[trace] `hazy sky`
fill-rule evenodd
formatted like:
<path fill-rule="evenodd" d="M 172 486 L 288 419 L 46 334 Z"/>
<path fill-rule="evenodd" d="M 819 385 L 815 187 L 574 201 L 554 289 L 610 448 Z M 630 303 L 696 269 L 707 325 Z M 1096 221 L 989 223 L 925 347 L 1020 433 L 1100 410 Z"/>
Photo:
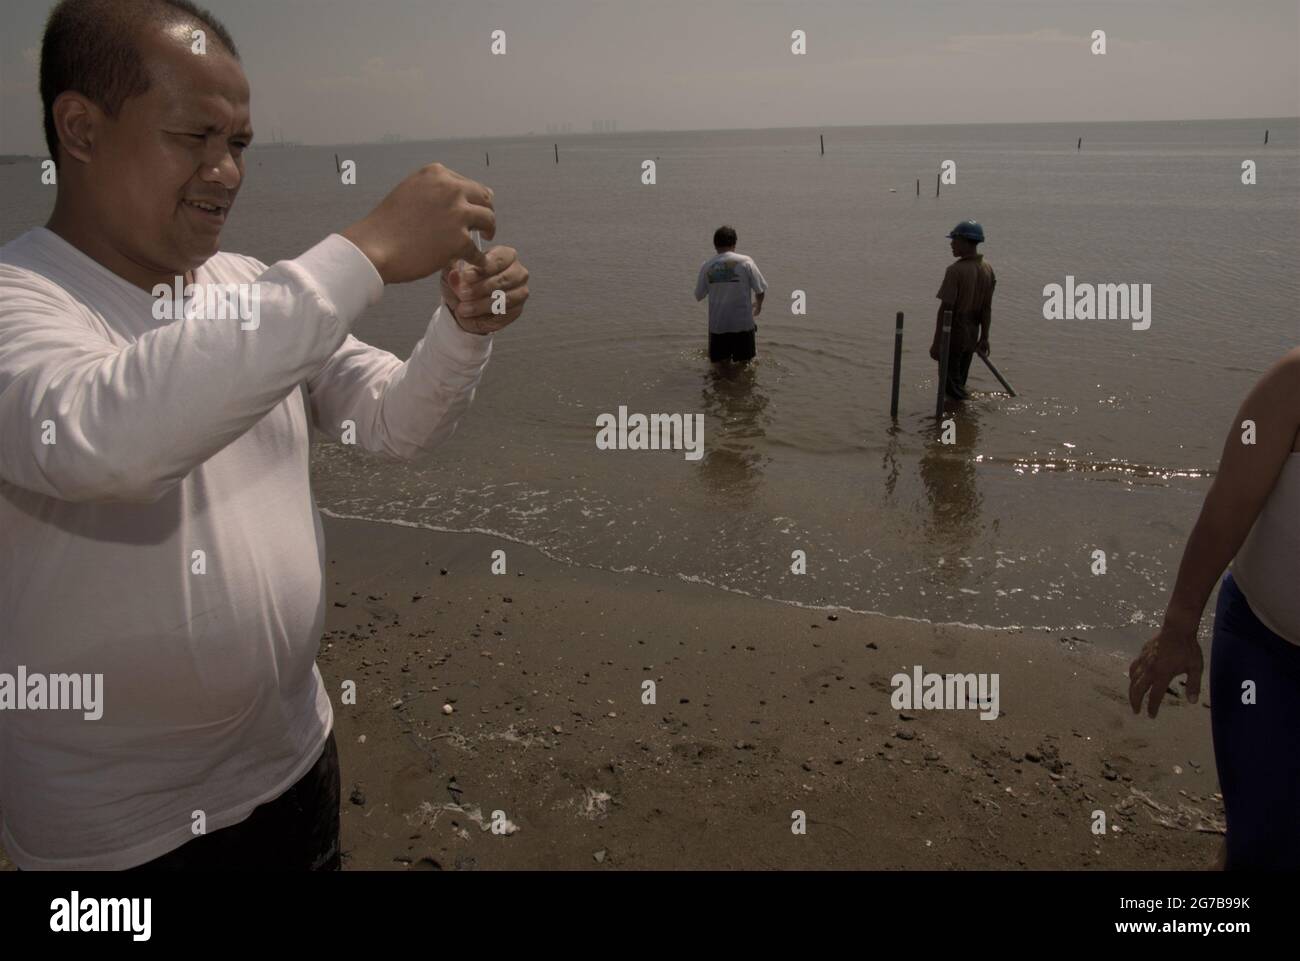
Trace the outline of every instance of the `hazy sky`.
<path fill-rule="evenodd" d="M 587 133 L 595 119 L 615 119 L 620 130 L 928 123 L 1117 120 L 1294 116 L 1300 113 L 1300 14 L 1296 0 L 970 0 L 961 4 L 931 0 L 642 0 L 465 0 L 213 0 L 207 5 L 233 33 L 253 89 L 253 117 L 258 139 L 269 139 L 274 124 L 289 138 L 312 143 L 371 141 L 391 132 L 408 139 L 541 133 L 553 122 Z M 0 153 L 44 154 L 37 77 L 41 28 L 53 0 L 4 0 L 0 57 Z M 491 55 L 490 33 L 497 28 L 506 32 L 507 54 Z M 1089 53 L 1094 29 L 1107 31 L 1107 55 Z M 807 55 L 791 54 L 791 31 L 807 33 Z"/>

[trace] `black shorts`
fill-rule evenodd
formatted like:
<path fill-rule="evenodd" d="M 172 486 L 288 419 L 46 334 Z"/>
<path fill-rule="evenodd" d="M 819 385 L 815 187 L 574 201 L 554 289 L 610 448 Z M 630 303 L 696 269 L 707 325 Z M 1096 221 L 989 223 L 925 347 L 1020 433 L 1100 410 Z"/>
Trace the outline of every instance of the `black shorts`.
<path fill-rule="evenodd" d="M 708 338 L 709 359 L 714 362 L 733 360 L 742 362 L 754 359 L 756 352 L 755 337 L 756 327 L 748 331 L 719 333 L 710 332 Z"/>

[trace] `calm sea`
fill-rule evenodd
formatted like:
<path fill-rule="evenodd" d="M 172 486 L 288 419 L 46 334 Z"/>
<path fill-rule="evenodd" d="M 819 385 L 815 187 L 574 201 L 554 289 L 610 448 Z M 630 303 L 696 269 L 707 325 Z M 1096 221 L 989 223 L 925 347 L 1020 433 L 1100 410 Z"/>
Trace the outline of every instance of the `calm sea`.
<path fill-rule="evenodd" d="M 412 168 L 437 159 L 496 190 L 500 242 L 516 246 L 533 277 L 527 316 L 500 336 L 473 409 L 437 458 L 420 466 L 382 464 L 348 449 L 319 444 L 314 452 L 315 493 L 326 512 L 448 530 L 493 532 L 573 563 L 699 581 L 744 594 L 949 622 L 1096 631 L 1108 647 L 1135 650 L 1158 621 L 1237 405 L 1263 369 L 1300 340 L 1296 231 L 1300 223 L 1300 157 L 1296 120 L 802 129 L 564 136 L 556 165 L 550 138 L 255 150 L 222 246 L 270 261 L 294 255 L 361 216 Z M 1019 393 L 1011 399 L 976 360 L 973 397 L 955 417 L 956 444 L 941 445 L 934 417 L 935 374 L 927 353 L 952 224 L 980 219 L 998 278 L 992 335 L 993 358 Z M 719 377 L 705 358 L 706 311 L 691 291 L 719 224 L 731 223 L 771 284 L 758 332 L 759 360 L 747 373 Z M 705 456 L 596 449 L 596 417 L 623 405 L 633 412 L 704 414 Z M 1079 283 L 1151 284 L 1151 328 L 1135 331 L 1127 320 L 1044 320 L 1043 288 L 1070 275 Z M 437 297 L 435 280 L 389 290 L 354 330 L 362 339 L 405 357 L 424 329 Z M 0 167 L 0 243 L 47 217 L 54 196 L 31 163 Z M 895 312 L 906 313 L 899 420 L 888 417 Z M 358 185 L 338 184 L 334 152 L 358 162 Z M 956 181 L 935 198 L 935 175 L 944 160 L 956 162 Z M 1241 184 L 1242 160 L 1257 163 L 1257 185 Z M 657 184 L 642 184 L 642 161 L 656 160 Z M 791 573 L 792 551 L 806 552 L 807 574 Z M 806 292 L 807 314 L 790 311 L 793 290 Z M 1093 574 L 1093 551 L 1105 550 L 1107 573 Z"/>

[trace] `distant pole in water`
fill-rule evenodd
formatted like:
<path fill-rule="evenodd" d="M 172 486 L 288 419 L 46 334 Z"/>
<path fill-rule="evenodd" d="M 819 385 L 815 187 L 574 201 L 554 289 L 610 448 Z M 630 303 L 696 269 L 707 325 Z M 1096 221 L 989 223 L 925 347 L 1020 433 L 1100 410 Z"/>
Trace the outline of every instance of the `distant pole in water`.
<path fill-rule="evenodd" d="M 555 158 L 555 163 L 558 164 L 558 143 L 554 144 Z"/>
<path fill-rule="evenodd" d="M 489 153 L 485 151 L 485 165 L 490 167 L 490 157 Z"/>
<path fill-rule="evenodd" d="M 901 357 L 904 317 L 903 311 L 899 311 L 896 315 L 896 325 L 894 350 L 890 416 L 892 420 L 897 420 L 900 382 Z"/>
<path fill-rule="evenodd" d="M 1264 144 L 1267 145 L 1269 137 L 1269 132 L 1267 128 L 1265 132 Z"/>
<path fill-rule="evenodd" d="M 920 181 L 917 177 L 916 184 L 916 196 L 919 197 L 920 193 Z"/>
<path fill-rule="evenodd" d="M 1078 141 L 1076 149 L 1081 150 L 1082 139 L 1081 136 L 1078 140 Z"/>
<path fill-rule="evenodd" d="M 989 358 L 987 354 L 977 351 L 977 355 L 982 359 L 985 364 L 1011 396 L 1016 396 L 1016 392 L 1001 374 Z"/>
<path fill-rule="evenodd" d="M 940 193 L 941 173 L 936 173 L 936 197 L 939 197 Z"/>
<path fill-rule="evenodd" d="M 936 410 L 936 419 L 941 420 L 943 416 L 946 388 L 946 384 L 948 377 L 948 360 L 949 356 L 952 322 L 952 310 L 944 310 L 943 318 L 939 365 L 939 371 Z"/>
<path fill-rule="evenodd" d="M 819 138 L 821 146 L 821 155 L 825 156 L 824 155 L 825 150 L 824 149 L 824 135 L 819 134 Z"/>
<path fill-rule="evenodd" d="M 336 164 L 336 172 L 341 173 L 341 166 L 338 154 L 335 152 L 334 157 Z"/>

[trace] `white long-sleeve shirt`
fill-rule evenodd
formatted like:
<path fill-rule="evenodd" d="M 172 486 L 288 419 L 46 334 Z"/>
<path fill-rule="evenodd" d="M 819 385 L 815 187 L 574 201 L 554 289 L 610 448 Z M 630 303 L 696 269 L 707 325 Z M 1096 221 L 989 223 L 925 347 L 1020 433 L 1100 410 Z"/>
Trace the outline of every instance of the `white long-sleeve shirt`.
<path fill-rule="evenodd" d="M 491 338 L 465 333 L 440 306 L 406 363 L 349 335 L 353 321 L 382 295 L 383 282 L 369 260 L 345 238 L 333 234 L 298 258 L 268 267 L 252 258 L 220 252 L 195 271 L 195 283 L 259 283 L 260 325 L 245 331 L 238 320 L 155 320 L 152 294 L 130 284 L 45 228 L 34 228 L 0 249 L 0 674 L 103 674 L 102 717 L 93 721 L 77 710 L 0 709 L 0 840 L 22 869 L 120 869 L 144 863 L 190 840 L 200 810 L 209 832 L 238 822 L 292 785 L 316 760 L 332 726 L 332 707 L 315 662 L 324 619 L 324 537 L 308 478 L 309 423 L 337 441 L 352 420 L 357 445 L 388 458 L 415 459 L 449 437 L 470 403 L 491 351 Z"/>

